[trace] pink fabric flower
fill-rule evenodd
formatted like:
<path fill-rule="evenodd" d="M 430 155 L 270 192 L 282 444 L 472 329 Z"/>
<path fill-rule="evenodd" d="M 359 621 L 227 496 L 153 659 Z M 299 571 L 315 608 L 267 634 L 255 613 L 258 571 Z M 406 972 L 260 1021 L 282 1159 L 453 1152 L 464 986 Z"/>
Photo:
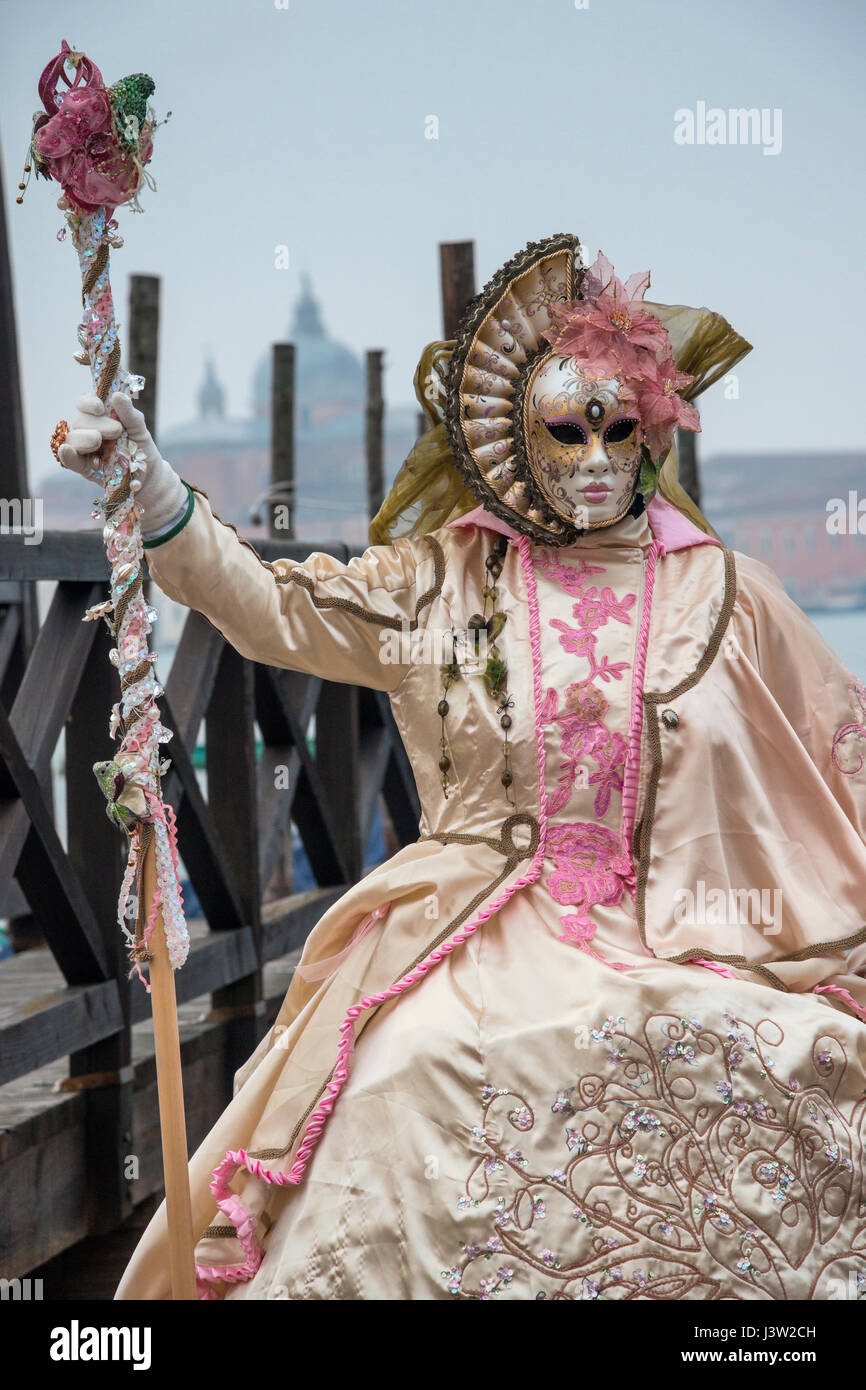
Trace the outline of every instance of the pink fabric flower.
<path fill-rule="evenodd" d="M 634 383 L 644 436 L 651 455 L 656 458 L 669 447 L 677 427 L 700 432 L 700 420 L 697 410 L 677 393 L 693 382 L 695 378 L 678 370 L 672 356 L 668 355 L 663 361 L 656 363 Z"/>
<path fill-rule="evenodd" d="M 678 394 L 695 379 L 677 370 L 668 334 L 660 320 L 643 308 L 643 299 L 649 284 L 649 272 L 636 273 L 622 283 L 601 251 L 596 261 L 585 273 L 580 300 L 549 305 L 551 325 L 544 335 L 554 350 L 578 359 L 585 374 L 592 379 L 615 378 L 620 382 L 620 396 L 624 404 L 633 404 L 639 416 L 642 439 L 654 461 L 670 447 L 676 427 L 700 431 L 699 413 Z"/>
<path fill-rule="evenodd" d="M 659 320 L 642 308 L 643 297 L 649 285 L 649 272 L 633 274 L 624 284 L 616 276 L 608 259 L 600 252 L 596 261 L 586 274 L 583 287 L 584 298 L 563 304 L 550 304 L 549 313 L 553 323 L 545 336 L 555 350 L 583 358 L 590 374 L 595 377 L 614 376 L 632 377 L 641 370 L 639 348 L 657 355 L 667 349 L 667 334 Z"/>
<path fill-rule="evenodd" d="M 551 827 L 547 845 L 555 866 L 546 881 L 546 888 L 559 903 L 576 905 L 580 919 L 589 923 L 588 910 L 596 904 L 615 905 L 621 900 L 624 890 L 624 880 L 631 868 L 629 856 L 623 851 L 619 838 L 612 830 L 596 823 L 570 823 Z"/>
<path fill-rule="evenodd" d="M 64 40 L 61 52 L 47 66 L 40 79 L 39 90 L 48 114 L 37 118 L 34 127 L 34 148 L 41 168 L 60 183 L 67 198 L 86 214 L 104 205 L 109 211 L 131 199 L 139 187 L 142 166 L 152 155 L 152 134 L 148 122 L 142 126 L 138 149 L 139 163 L 120 145 L 114 126 L 111 104 L 99 70 L 90 60 L 83 57 L 76 58 L 75 76 L 71 81 L 64 70 L 73 52 Z M 62 95 L 55 90 L 58 80 L 66 83 L 68 90 Z"/>

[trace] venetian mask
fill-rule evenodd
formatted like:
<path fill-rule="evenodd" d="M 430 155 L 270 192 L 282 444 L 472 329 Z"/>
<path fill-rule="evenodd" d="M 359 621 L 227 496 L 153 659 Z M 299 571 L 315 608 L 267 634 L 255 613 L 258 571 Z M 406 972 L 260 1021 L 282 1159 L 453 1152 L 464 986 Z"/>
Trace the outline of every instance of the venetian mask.
<path fill-rule="evenodd" d="M 530 470 L 548 502 L 560 517 L 583 530 L 611 525 L 630 511 L 640 471 L 641 435 L 638 415 L 620 381 L 615 378 L 593 379 L 585 375 L 576 358 L 557 355 L 543 357 L 527 384 L 524 406 L 524 435 Z"/>

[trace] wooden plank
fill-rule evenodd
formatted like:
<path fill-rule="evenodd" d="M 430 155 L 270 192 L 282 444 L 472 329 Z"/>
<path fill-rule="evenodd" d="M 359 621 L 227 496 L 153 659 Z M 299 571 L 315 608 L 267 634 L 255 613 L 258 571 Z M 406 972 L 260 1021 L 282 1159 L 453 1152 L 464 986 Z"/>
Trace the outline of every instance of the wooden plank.
<path fill-rule="evenodd" d="M 8 498 L 26 498 L 28 485 L 15 318 L 13 281 L 6 215 L 7 204 L 2 172 L 0 168 L 0 496 Z M 45 455 L 50 457 L 46 442 Z"/>
<path fill-rule="evenodd" d="M 55 958 L 69 984 L 84 984 L 111 976 L 107 953 L 91 907 L 71 867 L 59 838 L 35 774 L 25 761 L 5 711 L 0 706 L 0 755 L 14 783 L 20 801 L 0 804 L 0 864 L 9 862 L 9 851 L 16 841 L 18 825 L 23 815 L 25 828 L 24 845 L 10 872 L 0 872 L 0 881 L 15 874 L 31 908 L 39 920 Z"/>
<path fill-rule="evenodd" d="M 256 716 L 265 747 L 257 769 L 257 788 L 259 839 L 259 871 L 262 890 L 266 892 L 286 843 L 286 833 L 301 771 L 300 753 L 290 740 L 303 735 L 304 744 L 321 686 L 320 678 L 303 673 L 255 665 Z M 285 707 L 292 711 L 295 719 L 291 726 L 283 711 Z M 276 767 L 287 769 L 280 775 L 280 787 L 276 785 Z"/>
<path fill-rule="evenodd" d="M 105 594 L 98 586 L 63 582 L 56 589 L 10 713 L 10 722 L 23 754 L 32 768 L 41 773 L 47 766 L 64 726 L 73 696 L 80 683 L 97 630 L 97 623 L 81 621 L 86 608 L 104 599 Z"/>
<path fill-rule="evenodd" d="M 170 673 L 163 683 L 166 691 L 166 703 L 172 711 L 171 721 L 165 720 L 176 736 L 166 748 L 170 757 L 175 740 L 180 739 L 188 749 L 193 748 L 212 693 L 225 642 L 221 635 L 204 616 L 193 610 L 189 610 L 176 650 Z"/>
<path fill-rule="evenodd" d="M 123 1026 L 123 1013 L 115 980 L 58 990 L 13 1006 L 5 1005 L 0 1012 L 0 1086 L 89 1044 L 93 1044 L 111 1035 Z"/>
<path fill-rule="evenodd" d="M 86 1157 L 83 1123 L 79 1120 L 63 1128 L 50 1140 L 25 1149 L 12 1162 L 0 1163 L 0 1186 L 3 1192 L 3 1202 L 0 1206 L 0 1278 L 20 1277 L 88 1234 L 86 1191 Z M 84 1105 L 80 1102 L 73 1108 L 80 1116 Z M 51 1298 L 50 1289 L 44 1292 Z"/>
<path fill-rule="evenodd" d="M 257 797 L 259 830 L 258 851 L 259 875 L 262 891 L 266 892 L 275 871 L 280 855 L 285 849 L 291 810 L 301 769 L 300 759 L 296 749 L 289 745 L 266 744 L 257 769 Z M 276 768 L 281 768 L 279 787 L 276 775 Z"/>
<path fill-rule="evenodd" d="M 289 697 L 292 686 L 273 668 L 261 667 L 257 676 L 256 695 L 257 716 L 272 733 L 291 740 L 300 765 L 297 778 L 283 794 L 290 797 L 291 811 L 313 871 L 320 885 L 345 881 L 349 878 L 349 868 L 339 830 L 339 816 L 326 792 L 317 761 L 310 756 L 306 739 L 306 722 L 301 725 Z M 326 682 L 318 686 L 317 711 L 317 731 L 320 727 L 318 712 Z M 338 782 L 342 772 L 334 762 L 334 775 Z M 351 687 L 334 685 L 334 690 L 349 691 Z M 308 707 L 305 702 L 304 715 L 306 720 Z M 330 717 L 326 708 L 325 721 Z"/>
<path fill-rule="evenodd" d="M 7 732 L 12 755 L 34 798 L 41 782 L 40 824 L 44 825 L 43 845 L 53 844 L 59 854 L 46 847 L 46 853 L 55 858 L 57 874 L 51 876 L 55 888 L 65 885 L 65 898 L 53 899 L 55 910 L 62 910 L 62 919 L 68 922 L 77 912 L 79 897 L 61 862 L 64 856 L 50 821 L 52 788 L 49 773 L 50 759 L 63 728 L 71 700 L 77 688 L 95 636 L 96 625 L 80 621 L 85 607 L 101 598 L 102 591 L 94 585 L 59 584 L 12 705 Z M 16 798 L 22 794 L 8 764 L 0 775 L 0 792 L 7 800 L 0 808 L 0 884 L 6 884 L 15 876 L 27 841 L 35 811 L 11 796 L 14 784 Z M 42 885 L 37 867 L 35 889 L 48 891 L 47 903 L 53 902 L 49 884 Z M 93 977 L 86 973 L 74 982 Z"/>
<path fill-rule="evenodd" d="M 296 894 L 281 902 L 266 905 L 263 916 L 263 928 L 264 938 L 263 955 L 265 960 L 275 960 L 302 946 L 310 932 L 324 914 L 347 890 L 349 885 L 343 884 L 324 888 L 319 888 Z"/>
<path fill-rule="evenodd" d="M 75 531 L 46 530 L 39 546 L 26 544 L 23 535 L 7 534 L 0 549 L 0 580 L 27 581 L 41 580 L 75 582 L 108 583 L 109 571 L 100 529 Z M 294 561 L 305 561 L 314 550 L 328 553 L 341 560 L 348 557 L 348 547 L 336 538 L 324 537 L 318 542 L 279 539 L 255 538 L 255 549 L 266 560 L 288 559 Z"/>
<path fill-rule="evenodd" d="M 21 631 L 21 609 L 19 604 L 9 603 L 0 614 L 0 682 L 3 682 L 12 662 Z"/>
<path fill-rule="evenodd" d="M 0 578 L 27 581 L 47 580 L 52 581 L 100 583 L 107 585 L 110 578 L 110 571 L 100 530 L 63 531 L 46 530 L 38 546 L 25 544 L 25 537 L 18 535 L 4 536 L 0 554 Z"/>
<path fill-rule="evenodd" d="M 676 429 L 676 452 L 678 481 L 697 506 L 701 507 L 701 491 L 696 432 L 688 430 Z"/>
<path fill-rule="evenodd" d="M 212 928 L 216 930 L 236 930 L 246 925 L 232 866 L 210 810 L 202 795 L 190 755 L 182 738 L 177 733 L 169 746 L 172 765 L 163 782 L 163 799 L 173 806 L 176 813 L 180 851 L 203 910 Z M 178 725 L 167 697 L 163 697 L 163 716 L 168 727 L 177 729 Z"/>
<path fill-rule="evenodd" d="M 250 926 L 230 931 L 212 931 L 202 938 L 193 940 L 187 962 L 176 975 L 176 993 L 179 1004 L 202 997 L 249 974 L 256 968 L 257 958 L 253 934 Z M 138 1024 L 150 1018 L 149 996 L 139 987 L 131 993 L 131 1012 L 133 1023 Z"/>
<path fill-rule="evenodd" d="M 0 1214 L 0 1277 L 10 1278 L 45 1273 L 45 1298 L 97 1296 L 92 1285 L 82 1282 L 93 1259 L 105 1260 L 106 1244 L 89 1244 L 90 1259 L 78 1261 L 78 1275 L 72 1282 L 65 1282 L 57 1265 L 42 1272 L 41 1263 L 72 1247 L 88 1234 L 86 1203 L 85 1108 L 82 1094 L 56 1095 L 49 1088 L 60 1069 L 45 1068 L 30 1079 L 0 1091 L 0 1179 L 5 1199 Z M 200 1144 L 230 1097 L 220 1092 L 226 1075 L 225 1050 L 228 1029 L 225 1020 L 200 1019 L 195 1002 L 179 1005 L 181 1049 L 187 1099 L 186 1114 L 188 1140 L 191 1150 Z M 134 1118 L 127 1153 L 136 1159 L 137 1174 L 130 1183 L 135 1207 L 159 1193 L 162 1181 L 152 1030 L 148 1020 L 134 1029 Z M 274 934 L 294 920 L 293 932 L 307 931 L 339 890 L 331 889 L 298 896 L 294 910 L 284 918 L 279 909 L 274 913 Z M 290 980 L 296 954 L 268 966 L 265 1026 L 273 1020 Z M 182 983 L 188 966 L 175 977 Z M 237 941 L 237 934 L 223 940 Z"/>

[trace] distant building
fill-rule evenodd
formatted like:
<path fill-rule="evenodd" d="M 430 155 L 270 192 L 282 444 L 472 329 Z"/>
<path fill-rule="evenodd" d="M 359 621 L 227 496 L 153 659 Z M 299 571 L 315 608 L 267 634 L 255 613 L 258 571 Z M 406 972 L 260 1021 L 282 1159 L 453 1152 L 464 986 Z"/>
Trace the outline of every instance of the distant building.
<path fill-rule="evenodd" d="M 304 278 L 285 339 L 296 347 L 295 412 L 296 536 L 313 540 L 340 539 L 356 545 L 366 544 L 368 528 L 364 447 L 365 367 L 350 349 L 328 337 L 308 276 Z M 250 416 L 233 420 L 225 414 L 225 395 L 212 361 L 208 359 L 197 395 L 197 416 L 185 425 L 160 432 L 160 449 L 184 477 L 203 486 L 220 515 L 254 534 L 261 529 L 251 523 L 251 509 L 270 481 L 271 351 L 262 354 L 253 372 Z M 385 422 L 385 476 L 391 479 L 413 445 L 418 413 L 412 406 L 386 407 Z"/>
<path fill-rule="evenodd" d="M 365 445 L 365 370 L 362 361 L 347 347 L 329 337 L 308 277 L 304 277 L 285 337 L 296 347 L 295 440 L 296 490 L 295 531 L 297 538 L 323 542 L 341 540 L 356 546 L 368 544 Z M 249 415 L 233 419 L 226 414 L 226 395 L 212 358 L 205 360 L 203 378 L 194 396 L 194 415 L 186 424 L 157 430 L 160 450 L 183 477 L 203 488 L 221 517 L 254 536 L 267 534 L 265 526 L 252 524 L 251 511 L 270 481 L 271 350 L 266 351 L 254 365 Z M 90 529 L 98 523 L 88 518 L 87 495 L 79 478 L 55 468 L 38 479 L 46 529 Z M 418 409 L 411 405 L 389 406 L 386 400 L 384 432 L 386 486 L 411 450 L 417 431 Z"/>
<path fill-rule="evenodd" d="M 866 455 L 857 453 L 819 454 L 778 453 L 716 456 L 701 463 L 702 508 L 725 543 L 765 563 L 777 573 L 791 596 L 802 608 L 814 611 L 866 608 Z M 863 515 L 857 515 L 861 500 Z"/>

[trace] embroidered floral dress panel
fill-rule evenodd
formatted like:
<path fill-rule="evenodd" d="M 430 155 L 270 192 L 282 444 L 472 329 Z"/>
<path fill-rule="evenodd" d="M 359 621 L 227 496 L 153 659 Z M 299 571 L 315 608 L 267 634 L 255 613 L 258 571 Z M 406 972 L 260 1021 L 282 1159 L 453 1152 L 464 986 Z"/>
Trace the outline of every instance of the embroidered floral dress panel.
<path fill-rule="evenodd" d="M 562 909 L 562 938 L 593 954 L 600 909 L 619 905 L 633 865 L 623 838 L 623 782 L 627 756 L 636 644 L 642 605 L 645 555 L 653 539 L 645 517 L 632 518 L 569 549 L 535 549 L 533 559 L 541 617 L 542 721 L 545 731 L 546 775 L 549 821 L 548 852 L 542 884 Z"/>

